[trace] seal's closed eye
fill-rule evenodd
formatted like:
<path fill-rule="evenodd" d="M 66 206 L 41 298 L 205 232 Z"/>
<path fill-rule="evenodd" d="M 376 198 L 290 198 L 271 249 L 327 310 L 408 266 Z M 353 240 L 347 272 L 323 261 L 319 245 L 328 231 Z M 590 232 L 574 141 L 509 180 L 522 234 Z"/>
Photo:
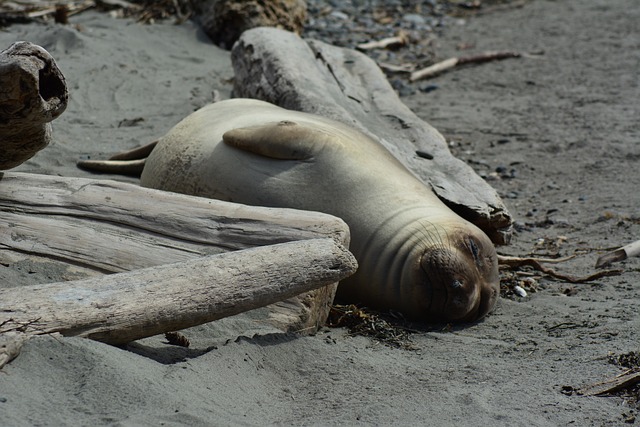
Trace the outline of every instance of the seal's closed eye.
<path fill-rule="evenodd" d="M 470 250 L 473 256 L 473 258 L 475 262 L 478 267 L 482 267 L 483 263 L 482 259 L 480 255 L 480 251 L 475 241 L 472 237 L 469 237 L 468 240 Z"/>

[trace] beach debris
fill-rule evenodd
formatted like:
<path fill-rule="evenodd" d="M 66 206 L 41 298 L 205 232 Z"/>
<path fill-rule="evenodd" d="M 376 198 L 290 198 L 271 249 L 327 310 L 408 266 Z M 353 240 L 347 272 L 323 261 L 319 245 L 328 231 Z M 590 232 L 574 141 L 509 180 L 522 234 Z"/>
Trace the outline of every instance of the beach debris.
<path fill-rule="evenodd" d="M 520 297 L 524 298 L 525 297 L 527 296 L 527 292 L 521 286 L 517 285 L 516 284 L 513 288 L 514 293 Z"/>
<path fill-rule="evenodd" d="M 404 31 L 400 30 L 396 36 L 384 38 L 383 39 L 359 44 L 355 47 L 361 51 L 375 49 L 387 48 L 391 49 L 400 47 L 405 45 L 409 43 L 409 39 L 408 34 Z"/>
<path fill-rule="evenodd" d="M 500 294 L 502 298 L 514 299 L 514 297 L 525 298 L 531 293 L 537 292 L 539 285 L 537 279 L 528 276 L 532 274 L 531 272 L 517 271 L 508 271 L 502 270 L 500 273 Z"/>
<path fill-rule="evenodd" d="M 52 57 L 43 47 L 27 42 L 16 42 L 0 53 L 0 170 L 10 169 L 23 163 L 49 144 L 52 130 L 50 122 L 59 116 L 66 108 L 68 100 L 68 93 L 65 79 Z"/>
<path fill-rule="evenodd" d="M 640 352 L 636 351 L 632 351 L 618 355 L 609 355 L 607 358 L 608 362 L 624 369 L 621 373 L 609 378 L 577 388 L 573 388 L 569 386 L 564 386 L 582 396 L 617 396 L 623 398 L 629 406 L 640 405 Z M 633 414 L 630 414 L 628 419 L 633 418 Z"/>
<path fill-rule="evenodd" d="M 397 318 L 392 321 L 384 319 L 390 317 L 378 312 L 365 308 L 361 308 L 353 304 L 347 305 L 334 304 L 331 308 L 327 324 L 330 327 L 345 327 L 352 336 L 358 335 L 369 337 L 378 342 L 390 347 L 399 348 L 407 350 L 415 350 L 417 349 L 411 340 L 410 330 L 398 324 L 403 320 Z"/>
<path fill-rule="evenodd" d="M 471 64 L 475 64 L 511 58 L 518 58 L 524 55 L 520 54 L 522 53 L 510 51 L 489 51 L 470 56 L 453 57 L 436 63 L 425 68 L 412 72 L 409 79 L 412 82 L 433 77 L 460 66 Z"/>
<path fill-rule="evenodd" d="M 623 372 L 605 380 L 586 385 L 576 390 L 578 394 L 586 396 L 591 396 L 612 395 L 623 390 L 631 388 L 640 383 L 640 368 L 631 368 L 624 371 Z"/>
<path fill-rule="evenodd" d="M 0 2 L 0 27 L 16 23 L 26 23 L 38 20 L 45 20 L 53 18 L 56 22 L 63 23 L 71 16 L 96 6 L 96 1 L 89 0 L 71 1 L 60 2 L 56 0 L 52 1 L 48 0 L 24 0 L 20 1 L 8 1 Z"/>
<path fill-rule="evenodd" d="M 631 257 L 635 257 L 640 256 L 640 240 L 634 242 L 610 252 L 607 253 L 599 257 L 596 262 L 595 268 L 602 268 L 606 267 L 615 262 L 619 262 L 627 259 Z"/>
<path fill-rule="evenodd" d="M 269 1 L 257 0 L 217 0 L 211 2 L 200 11 L 199 18 L 202 28 L 215 44 L 225 49 L 230 50 L 235 42 L 244 31 L 258 27 L 274 27 L 300 34 L 307 18 L 307 10 L 306 3 L 302 0 L 273 0 Z"/>
<path fill-rule="evenodd" d="M 190 342 L 186 336 L 181 333 L 176 331 L 170 332 L 165 332 L 165 338 L 170 345 L 174 345 L 183 347 L 187 348 L 190 346 Z"/>
<path fill-rule="evenodd" d="M 180 23 L 190 18 L 195 12 L 195 3 L 189 0 L 134 0 L 130 1 L 120 0 L 85 0 L 61 2 L 57 0 L 21 0 L 23 1 L 0 2 L 0 27 L 16 23 L 25 23 L 35 21 L 46 21 L 51 19 L 60 24 L 68 24 L 70 17 L 90 9 L 95 9 L 108 12 L 114 17 L 131 17 L 142 23 L 150 24 L 156 21 L 172 18 L 176 18 L 176 23 Z"/>
<path fill-rule="evenodd" d="M 498 255 L 498 262 L 501 268 L 508 268 L 512 269 L 521 267 L 528 266 L 549 276 L 572 283 L 583 283 L 599 279 L 603 277 L 618 275 L 623 271 L 618 269 L 612 270 L 604 270 L 583 276 L 575 276 L 559 272 L 543 265 L 543 263 L 563 263 L 575 257 L 573 256 L 557 259 L 538 258 L 528 257 L 519 257 L 502 255 Z"/>
<path fill-rule="evenodd" d="M 20 353 L 23 343 L 29 338 L 28 335 L 22 332 L 12 331 L 8 331 L 0 334 L 0 369 L 6 364 L 17 357 Z M 2 328 L 3 324 L 0 324 L 0 328 Z"/>

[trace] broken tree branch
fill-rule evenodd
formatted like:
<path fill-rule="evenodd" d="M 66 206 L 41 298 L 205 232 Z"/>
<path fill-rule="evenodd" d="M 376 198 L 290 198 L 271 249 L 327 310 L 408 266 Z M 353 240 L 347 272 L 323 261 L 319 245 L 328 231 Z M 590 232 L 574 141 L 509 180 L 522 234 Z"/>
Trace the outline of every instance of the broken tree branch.
<path fill-rule="evenodd" d="M 367 50 L 387 48 L 395 48 L 403 46 L 409 43 L 409 38 L 406 32 L 400 31 L 396 36 L 384 38 L 380 40 L 367 42 L 357 45 L 357 49 L 362 51 Z"/>
<path fill-rule="evenodd" d="M 450 58 L 414 72 L 410 76 L 410 81 L 414 82 L 423 79 L 430 78 L 459 66 L 475 63 L 480 63 L 511 58 L 517 58 L 523 56 L 519 53 L 510 51 L 488 51 L 476 55 L 463 57 L 456 57 Z"/>
<path fill-rule="evenodd" d="M 629 388 L 640 382 L 640 370 L 636 368 L 634 369 L 629 369 L 609 379 L 584 386 L 577 390 L 578 394 L 586 396 L 607 395 Z"/>
<path fill-rule="evenodd" d="M 621 273 L 621 270 L 605 270 L 584 276 L 575 276 L 558 272 L 553 269 L 543 266 L 541 262 L 563 262 L 573 257 L 568 257 L 561 260 L 553 260 L 533 258 L 526 258 L 502 255 L 498 255 L 498 263 L 502 266 L 507 266 L 510 268 L 516 268 L 526 266 L 532 267 L 536 270 L 555 278 L 563 280 L 572 283 L 583 283 L 601 278 L 603 277 L 617 275 Z"/>

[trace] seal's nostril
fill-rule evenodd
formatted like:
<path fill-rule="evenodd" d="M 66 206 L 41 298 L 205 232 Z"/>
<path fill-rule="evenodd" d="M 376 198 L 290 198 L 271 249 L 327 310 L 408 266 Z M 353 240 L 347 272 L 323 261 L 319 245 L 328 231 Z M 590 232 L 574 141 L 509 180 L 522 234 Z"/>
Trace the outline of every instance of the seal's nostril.
<path fill-rule="evenodd" d="M 458 289 L 463 287 L 463 283 L 458 280 L 454 280 L 451 284 L 451 287 L 455 289 Z"/>

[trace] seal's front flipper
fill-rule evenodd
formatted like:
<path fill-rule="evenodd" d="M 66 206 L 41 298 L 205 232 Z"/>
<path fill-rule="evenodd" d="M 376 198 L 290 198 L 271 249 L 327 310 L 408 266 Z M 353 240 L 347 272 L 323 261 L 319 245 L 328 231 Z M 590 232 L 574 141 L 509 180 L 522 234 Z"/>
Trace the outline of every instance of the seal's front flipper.
<path fill-rule="evenodd" d="M 142 173 L 146 159 L 138 159 L 134 160 L 81 160 L 76 163 L 79 168 L 93 172 L 98 172 L 134 176 L 139 177 Z"/>
<path fill-rule="evenodd" d="M 330 134 L 311 126 L 299 124 L 291 121 L 280 121 L 250 127 L 233 129 L 223 134 L 223 141 L 230 146 L 262 156 L 280 160 L 310 160 L 327 143 L 333 138 Z"/>

